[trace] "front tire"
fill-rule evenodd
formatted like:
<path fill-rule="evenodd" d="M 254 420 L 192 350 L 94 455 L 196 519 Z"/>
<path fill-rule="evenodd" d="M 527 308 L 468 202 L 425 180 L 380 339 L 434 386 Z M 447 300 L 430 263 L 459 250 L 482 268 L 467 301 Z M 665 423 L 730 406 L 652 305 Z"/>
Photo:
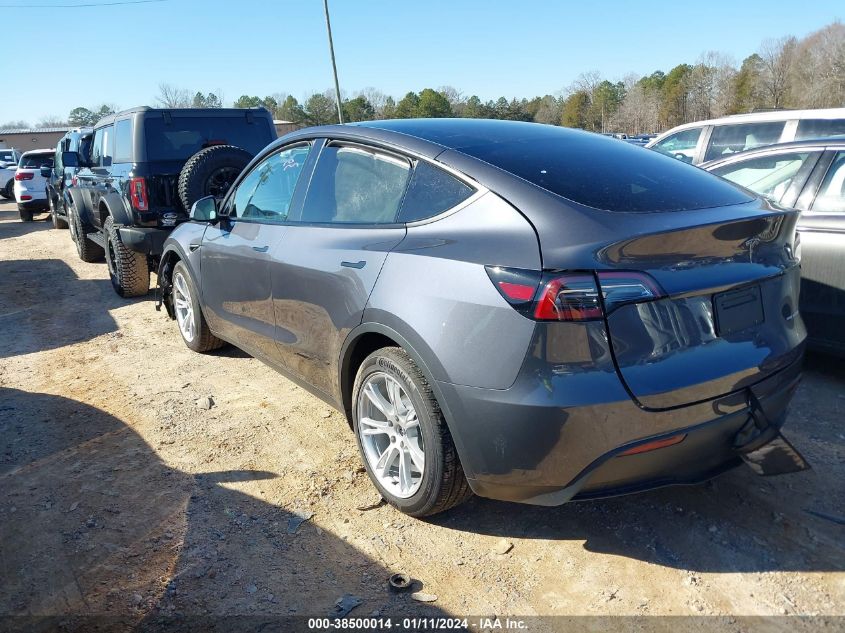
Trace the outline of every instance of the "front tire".
<path fill-rule="evenodd" d="M 210 330 L 202 312 L 197 292 L 187 268 L 183 262 L 179 261 L 174 267 L 172 277 L 171 297 L 179 331 L 186 346 L 195 352 L 204 353 L 217 349 L 225 345 L 224 341 L 216 337 Z"/>
<path fill-rule="evenodd" d="M 76 246 L 78 254 L 81 260 L 88 263 L 100 261 L 104 258 L 104 250 L 99 245 L 92 242 L 87 238 L 84 226 L 74 205 L 73 206 L 68 209 L 68 219 L 71 237 Z"/>
<path fill-rule="evenodd" d="M 129 297 L 142 296 L 148 294 L 150 277 L 148 260 L 146 255 L 132 250 L 123 244 L 118 231 L 111 216 L 104 221 L 104 229 L 107 247 L 106 252 L 106 259 L 112 285 L 116 293 L 122 297 Z"/>
<path fill-rule="evenodd" d="M 429 516 L 455 507 L 472 496 L 452 438 L 434 394 L 419 368 L 405 351 L 397 347 L 387 347 L 376 351 L 366 358 L 359 368 L 354 385 L 352 403 L 353 425 L 360 453 L 371 480 L 386 501 L 404 513 L 416 517 Z"/>
<path fill-rule="evenodd" d="M 32 210 L 26 208 L 21 205 L 18 205 L 19 214 L 21 221 L 25 222 L 29 222 L 33 221 L 33 214 Z"/>

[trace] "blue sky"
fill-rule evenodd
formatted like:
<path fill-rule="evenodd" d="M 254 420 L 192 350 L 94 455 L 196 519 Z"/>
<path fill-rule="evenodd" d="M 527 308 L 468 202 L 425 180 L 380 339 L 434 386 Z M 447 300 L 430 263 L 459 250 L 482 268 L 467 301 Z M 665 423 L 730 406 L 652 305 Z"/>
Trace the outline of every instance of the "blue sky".
<path fill-rule="evenodd" d="M 740 61 L 758 48 L 762 39 L 792 34 L 801 37 L 837 19 L 845 19 L 845 3 L 838 1 L 773 2 L 769 0 L 710 0 L 706 2 L 641 0 L 568 1 L 424 0 L 329 0 L 342 91 L 350 94 L 370 85 L 399 98 L 408 91 L 451 84 L 466 94 L 489 98 L 556 94 L 582 71 L 597 70 L 612 80 L 631 72 L 645 74 L 695 60 L 706 50 L 719 50 Z M 124 107 L 153 103 L 161 82 L 204 92 L 222 90 L 228 104 L 242 94 L 290 93 L 301 100 L 312 91 L 328 89 L 332 83 L 321 0 L 168 0 L 164 2 L 95 8 L 35 8 L 31 5 L 83 4 L 116 0 L 0 0 L 0 14 L 7 25 L 2 38 L 4 49 L 30 52 L 4 55 L 0 123 L 21 118 L 32 123 L 47 115 L 66 115 L 72 107 L 108 102 Z"/>

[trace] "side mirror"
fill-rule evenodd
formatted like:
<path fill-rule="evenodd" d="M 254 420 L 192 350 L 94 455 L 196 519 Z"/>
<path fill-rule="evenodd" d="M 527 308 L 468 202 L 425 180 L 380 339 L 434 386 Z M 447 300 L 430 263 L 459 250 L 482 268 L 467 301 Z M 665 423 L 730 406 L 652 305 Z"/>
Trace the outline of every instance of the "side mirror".
<path fill-rule="evenodd" d="M 40 169 L 40 173 L 42 177 L 46 178 L 50 178 L 52 174 L 53 170 L 52 167 L 48 167 L 42 166 Z"/>
<path fill-rule="evenodd" d="M 66 167 L 81 167 L 81 162 L 79 154 L 76 152 L 68 151 L 64 151 L 61 156 L 61 160 L 62 164 Z"/>
<path fill-rule="evenodd" d="M 192 206 L 188 217 L 193 221 L 210 223 L 216 221 L 218 216 L 217 211 L 217 199 L 213 196 L 207 196 L 196 201 Z"/>

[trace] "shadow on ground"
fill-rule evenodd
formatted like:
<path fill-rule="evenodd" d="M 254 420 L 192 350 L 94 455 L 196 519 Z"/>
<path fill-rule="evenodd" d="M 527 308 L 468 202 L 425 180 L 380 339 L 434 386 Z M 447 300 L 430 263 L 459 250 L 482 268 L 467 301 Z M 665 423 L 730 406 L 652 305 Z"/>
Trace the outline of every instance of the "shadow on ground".
<path fill-rule="evenodd" d="M 118 328 L 108 311 L 129 303 L 115 294 L 108 280 L 80 280 L 73 271 L 62 259 L 29 259 L 25 260 L 0 260 L 0 329 L 13 335 L 0 338 L 0 358 L 47 350 L 94 338 L 106 333 L 115 332 Z"/>
<path fill-rule="evenodd" d="M 793 402 L 784 433 L 809 460 L 813 468 L 807 472 L 764 479 L 743 466 L 701 486 L 666 488 L 639 494 L 601 500 L 576 502 L 552 508 L 501 503 L 477 498 L 456 511 L 432 519 L 432 523 L 451 529 L 514 538 L 561 540 L 583 540 L 586 550 L 637 559 L 657 565 L 704 572 L 825 571 L 845 571 L 845 526 L 836 521 L 845 521 L 845 431 L 841 424 L 845 393 L 845 371 L 835 358 L 809 354 L 805 363 L 805 378 Z"/>
<path fill-rule="evenodd" d="M 0 586 L 0 628 L 25 624 L 28 631 L 53 630 L 56 619 L 14 620 L 7 616 L 80 616 L 103 614 L 98 620 L 63 618 L 62 631 L 87 631 L 106 624 L 109 630 L 172 629 L 180 621 L 190 630 L 232 629 L 234 622 L 222 616 L 252 616 L 239 622 L 237 630 L 259 630 L 282 617 L 329 616 L 340 597 L 349 592 L 365 601 L 352 614 L 363 617 L 375 610 L 397 614 L 406 610 L 420 616 L 442 615 L 438 608 L 409 602 L 408 596 L 387 593 L 386 579 L 391 572 L 349 544 L 305 521 L 294 534 L 289 528 L 293 513 L 238 491 L 242 482 L 275 478 L 273 473 L 247 470 L 190 474 L 163 462 L 152 447 L 122 421 L 101 410 L 64 397 L 0 388 L 3 413 L 0 424 Z M 306 630 L 306 619 L 285 622 L 285 630 Z"/>
<path fill-rule="evenodd" d="M 34 213 L 34 221 L 30 222 L 25 222 L 21 221 L 16 205 L 13 201 L 6 204 L 1 204 L 5 201 L 0 201 L 0 220 L 3 224 L 3 230 L 0 234 L 0 240 L 16 237 L 20 237 L 32 232 L 39 231 L 53 230 L 51 219 L 49 213 Z"/>

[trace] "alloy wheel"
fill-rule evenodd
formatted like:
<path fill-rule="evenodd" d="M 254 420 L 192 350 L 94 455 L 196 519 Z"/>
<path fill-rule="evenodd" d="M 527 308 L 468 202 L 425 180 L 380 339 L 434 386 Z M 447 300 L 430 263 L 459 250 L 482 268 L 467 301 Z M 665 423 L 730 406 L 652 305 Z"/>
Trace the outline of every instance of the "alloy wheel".
<path fill-rule="evenodd" d="M 384 372 L 376 372 L 367 377 L 359 392 L 357 407 L 357 428 L 363 452 L 372 473 L 382 487 L 397 498 L 409 498 L 418 491 L 422 482 L 425 468 L 425 448 L 417 413 L 408 393 L 398 380 Z"/>
<path fill-rule="evenodd" d="M 189 287 L 187 281 L 181 273 L 177 272 L 173 278 L 173 302 L 176 315 L 176 319 L 182 335 L 186 341 L 192 341 L 196 335 L 196 328 Z"/>

